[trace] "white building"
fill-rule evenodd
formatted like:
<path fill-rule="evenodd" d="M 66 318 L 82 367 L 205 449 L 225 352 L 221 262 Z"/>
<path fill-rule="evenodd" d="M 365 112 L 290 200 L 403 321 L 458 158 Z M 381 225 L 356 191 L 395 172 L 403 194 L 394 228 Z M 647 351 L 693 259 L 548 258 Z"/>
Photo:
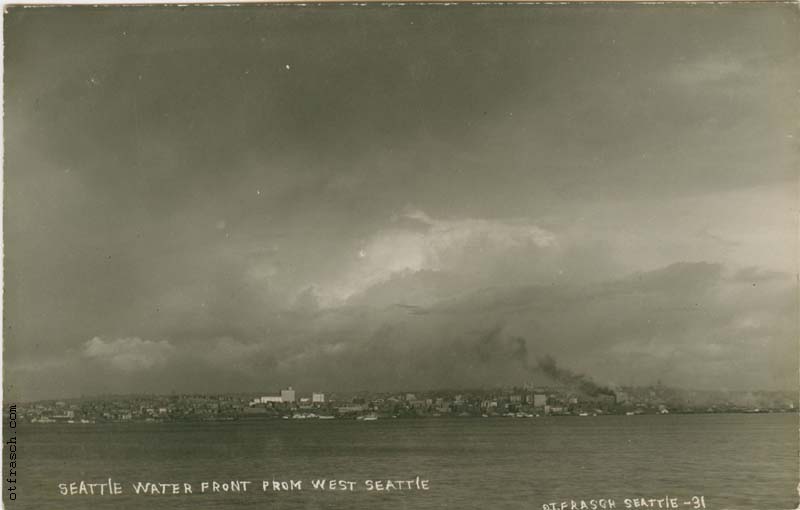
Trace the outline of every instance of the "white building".
<path fill-rule="evenodd" d="M 325 397 L 324 393 L 312 393 L 312 403 L 325 403 Z"/>
<path fill-rule="evenodd" d="M 281 401 L 287 403 L 293 403 L 296 399 L 295 395 L 295 391 L 291 386 L 287 389 L 281 390 Z"/>

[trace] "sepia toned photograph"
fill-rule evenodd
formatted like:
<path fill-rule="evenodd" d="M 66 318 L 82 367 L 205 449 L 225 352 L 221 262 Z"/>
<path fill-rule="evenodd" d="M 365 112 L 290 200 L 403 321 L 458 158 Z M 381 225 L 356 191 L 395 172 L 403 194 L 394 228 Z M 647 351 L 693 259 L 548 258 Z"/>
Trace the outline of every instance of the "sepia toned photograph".
<path fill-rule="evenodd" d="M 800 506 L 798 232 L 800 103 L 800 11 L 794 2 L 627 3 L 96 5 L 6 6 L 3 19 L 3 503 L 6 509 L 79 509 L 608 510 L 791 510 Z"/>

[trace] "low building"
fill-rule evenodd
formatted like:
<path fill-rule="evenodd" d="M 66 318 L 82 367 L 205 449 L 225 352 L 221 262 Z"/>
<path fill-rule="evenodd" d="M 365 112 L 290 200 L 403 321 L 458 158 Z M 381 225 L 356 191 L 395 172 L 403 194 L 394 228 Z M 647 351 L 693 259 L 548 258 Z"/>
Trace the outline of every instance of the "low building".
<path fill-rule="evenodd" d="M 349 414 L 362 412 L 367 409 L 365 405 L 357 404 L 348 404 L 350 405 L 341 406 L 337 408 L 338 413 L 343 414 Z"/>

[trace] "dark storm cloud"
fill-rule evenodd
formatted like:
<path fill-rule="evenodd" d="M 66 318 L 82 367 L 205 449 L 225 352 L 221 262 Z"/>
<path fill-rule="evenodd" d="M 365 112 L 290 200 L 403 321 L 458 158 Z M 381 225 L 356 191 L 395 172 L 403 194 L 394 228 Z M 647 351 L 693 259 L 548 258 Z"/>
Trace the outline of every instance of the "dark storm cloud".
<path fill-rule="evenodd" d="M 787 5 L 724 6 L 308 7 L 11 8 L 5 18 L 5 357 L 27 394 L 177 389 L 236 390 L 307 381 L 320 386 L 486 385 L 524 381 L 535 356 L 552 353 L 564 367 L 607 382 L 612 374 L 635 379 L 672 354 L 689 352 L 707 368 L 682 375 L 688 385 L 721 386 L 740 381 L 730 367 L 779 368 L 773 379 L 747 376 L 748 385 L 781 386 L 793 368 L 769 352 L 783 352 L 792 293 L 778 290 L 794 267 L 796 223 L 796 158 L 797 10 Z M 694 295 L 710 301 L 706 313 L 686 312 Z M 762 291 L 750 310 L 740 305 Z M 487 324 L 502 328 L 487 337 Z"/>
<path fill-rule="evenodd" d="M 47 375 L 62 374 L 68 380 L 82 366 L 91 368 L 93 376 L 109 379 L 105 387 L 123 392 L 131 384 L 144 391 L 157 391 L 164 386 L 182 391 L 218 389 L 222 391 L 255 390 L 297 382 L 305 391 L 325 386 L 353 390 L 371 388 L 479 387 L 528 382 L 565 385 L 586 393 L 602 392 L 605 385 L 646 384 L 657 378 L 668 384 L 706 388 L 779 388 L 791 385 L 797 368 L 792 304 L 795 300 L 791 275 L 757 287 L 720 273 L 720 268 L 712 264 L 682 264 L 597 285 L 575 287 L 529 286 L 480 290 L 427 309 L 423 315 L 395 307 L 346 306 L 327 311 L 303 312 L 274 321 L 275 334 L 254 340 L 196 335 L 192 340 L 91 339 L 63 359 L 61 365 L 47 366 Z M 214 373 L 213 380 L 194 381 L 193 374 Z M 15 379 L 26 380 L 25 370 L 14 366 Z M 90 392 L 93 379 L 85 377 L 80 389 Z M 689 279 L 695 282 L 688 289 L 681 283 Z M 560 359 L 557 365 L 545 360 Z"/>

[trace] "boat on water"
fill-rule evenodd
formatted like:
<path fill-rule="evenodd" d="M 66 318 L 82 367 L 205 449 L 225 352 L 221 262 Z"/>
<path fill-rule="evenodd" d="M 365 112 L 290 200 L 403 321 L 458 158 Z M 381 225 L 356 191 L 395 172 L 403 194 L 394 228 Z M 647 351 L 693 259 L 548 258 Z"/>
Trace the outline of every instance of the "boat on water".
<path fill-rule="evenodd" d="M 369 414 L 357 417 L 358 420 L 365 421 L 374 421 L 378 420 L 378 416 L 376 414 L 372 413 L 370 414 Z"/>
<path fill-rule="evenodd" d="M 329 415 L 320 415 L 316 418 L 323 420 L 328 420 L 335 419 L 335 416 Z"/>

